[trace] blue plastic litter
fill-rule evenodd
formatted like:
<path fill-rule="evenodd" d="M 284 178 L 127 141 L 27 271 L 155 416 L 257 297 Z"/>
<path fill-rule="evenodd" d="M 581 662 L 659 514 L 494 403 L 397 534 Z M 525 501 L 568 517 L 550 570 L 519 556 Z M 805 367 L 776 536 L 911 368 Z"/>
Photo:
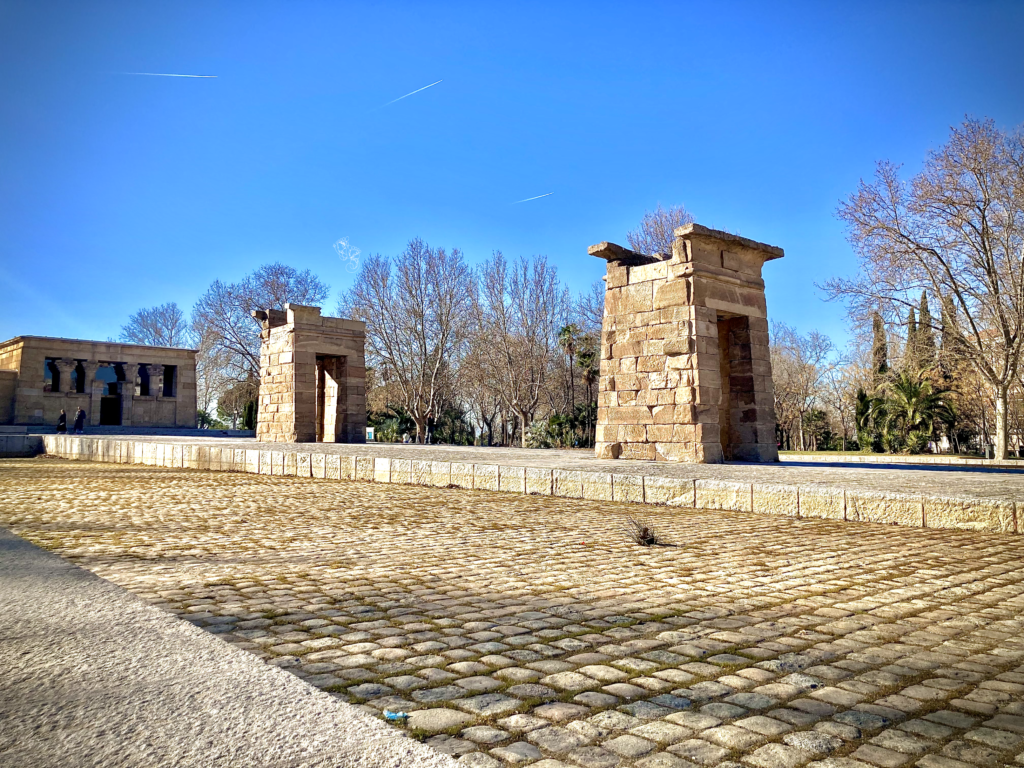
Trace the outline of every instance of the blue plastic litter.
<path fill-rule="evenodd" d="M 395 712 L 385 709 L 383 712 L 384 718 L 389 721 L 402 721 L 407 720 L 409 716 L 407 713 L 399 711 L 400 712 Z"/>

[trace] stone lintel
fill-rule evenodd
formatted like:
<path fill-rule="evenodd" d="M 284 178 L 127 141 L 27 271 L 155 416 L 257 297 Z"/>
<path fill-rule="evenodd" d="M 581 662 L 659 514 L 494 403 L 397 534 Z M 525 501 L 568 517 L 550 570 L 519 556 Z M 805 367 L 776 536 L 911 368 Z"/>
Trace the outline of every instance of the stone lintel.
<path fill-rule="evenodd" d="M 659 254 L 655 255 L 649 255 L 638 253 L 611 242 L 605 241 L 588 247 L 588 254 L 605 260 L 609 262 L 627 262 L 634 265 L 653 263 L 664 260 L 668 257 Z"/>
<path fill-rule="evenodd" d="M 736 244 L 765 254 L 765 261 L 784 257 L 784 250 L 779 247 L 756 241 L 737 235 L 692 223 L 674 229 L 674 235 L 678 238 L 685 238 L 691 235 L 702 236 Z"/>

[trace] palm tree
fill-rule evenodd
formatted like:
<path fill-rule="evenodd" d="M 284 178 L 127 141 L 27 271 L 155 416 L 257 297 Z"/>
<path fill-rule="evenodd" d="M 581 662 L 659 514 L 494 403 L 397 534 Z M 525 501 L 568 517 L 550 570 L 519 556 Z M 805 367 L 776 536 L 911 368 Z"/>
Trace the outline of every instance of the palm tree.
<path fill-rule="evenodd" d="M 890 452 L 921 453 L 934 433 L 936 420 L 948 422 L 955 417 L 948 390 L 934 388 L 931 381 L 905 371 L 886 384 L 884 390 L 884 406 L 878 411 L 875 423 L 879 426 L 884 447 Z"/>
<path fill-rule="evenodd" d="M 575 412 L 574 362 L 580 333 L 579 328 L 574 324 L 570 324 L 561 328 L 558 334 L 558 343 L 564 353 L 569 359 L 570 385 L 570 414 Z"/>

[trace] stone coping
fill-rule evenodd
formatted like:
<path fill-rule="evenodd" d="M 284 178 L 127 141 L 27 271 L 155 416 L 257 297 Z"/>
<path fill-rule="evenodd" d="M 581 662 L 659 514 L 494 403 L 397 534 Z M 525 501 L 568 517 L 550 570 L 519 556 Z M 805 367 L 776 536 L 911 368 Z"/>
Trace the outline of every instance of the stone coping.
<path fill-rule="evenodd" d="M 939 454 L 929 455 L 856 454 L 840 454 L 827 452 L 813 453 L 787 453 L 780 453 L 780 460 L 787 462 L 808 462 L 838 464 L 848 464 L 927 465 L 981 467 L 998 467 L 1017 468 L 1024 473 L 1024 458 L 1000 460 Z"/>
<path fill-rule="evenodd" d="M 68 459 L 338 480 L 421 485 L 740 512 L 936 528 L 949 528 L 1020 534 L 1024 525 L 1024 474 L 1003 470 L 926 469 L 830 468 L 823 470 L 791 464 L 767 465 L 703 465 L 599 460 L 577 451 L 530 451 L 522 449 L 478 449 L 449 447 L 330 444 L 271 444 L 237 440 L 66 436 L 44 435 L 46 453 Z"/>

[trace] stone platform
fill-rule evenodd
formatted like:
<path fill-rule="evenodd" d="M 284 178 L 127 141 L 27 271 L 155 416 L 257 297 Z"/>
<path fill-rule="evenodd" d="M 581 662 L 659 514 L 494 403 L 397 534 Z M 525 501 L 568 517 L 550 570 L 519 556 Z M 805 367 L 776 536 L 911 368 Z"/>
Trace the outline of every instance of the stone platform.
<path fill-rule="evenodd" d="M 217 438 L 46 436 L 42 436 L 46 453 L 64 458 L 151 466 L 468 489 L 784 516 L 892 524 L 914 527 L 967 529 L 1000 533 L 1024 533 L 1024 471 L 1008 467 L 856 465 L 783 462 L 768 465 L 735 463 L 706 465 L 596 459 L 589 451 L 510 449 L 437 446 L 308 443 L 267 445 L 244 439 Z"/>

